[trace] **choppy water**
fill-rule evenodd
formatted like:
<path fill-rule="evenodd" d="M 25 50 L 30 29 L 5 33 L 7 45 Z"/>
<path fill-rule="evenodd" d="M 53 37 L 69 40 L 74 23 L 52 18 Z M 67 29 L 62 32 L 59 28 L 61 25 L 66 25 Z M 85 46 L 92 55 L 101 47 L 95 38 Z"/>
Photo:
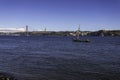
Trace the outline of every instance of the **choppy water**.
<path fill-rule="evenodd" d="M 82 43 L 72 42 L 71 37 L 50 37 L 44 36 L 39 37 L 37 36 L 31 37 L 33 36 L 25 37 L 2 37 L 4 36 L 0 37 L 0 71 L 12 74 L 19 80 L 120 80 L 120 37 L 88 37 L 91 41 L 91 43 Z"/>

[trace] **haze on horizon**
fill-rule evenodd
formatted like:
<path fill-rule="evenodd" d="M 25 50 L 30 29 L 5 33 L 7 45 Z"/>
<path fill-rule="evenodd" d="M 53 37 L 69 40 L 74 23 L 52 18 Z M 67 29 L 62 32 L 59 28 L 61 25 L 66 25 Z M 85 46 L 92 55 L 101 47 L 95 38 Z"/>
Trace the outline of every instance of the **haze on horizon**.
<path fill-rule="evenodd" d="M 77 29 L 80 23 L 81 27 L 81 30 L 89 30 L 91 31 L 103 29 L 117 30 L 119 29 L 120 31 L 120 0 L 0 0 L 0 27 L 7 28 L 16 27 L 14 28 L 24 27 L 27 25 L 29 25 L 30 30 L 44 30 L 45 28 L 50 31 L 72 31 Z"/>

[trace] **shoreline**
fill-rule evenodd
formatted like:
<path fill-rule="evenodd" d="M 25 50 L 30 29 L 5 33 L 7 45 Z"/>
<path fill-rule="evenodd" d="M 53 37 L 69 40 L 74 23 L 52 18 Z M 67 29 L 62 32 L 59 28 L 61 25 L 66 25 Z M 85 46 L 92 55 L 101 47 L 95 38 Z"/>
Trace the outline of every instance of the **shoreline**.
<path fill-rule="evenodd" d="M 13 32 L 15 33 L 11 32 L 0 32 L 0 36 L 76 36 L 76 31 L 30 31 L 26 32 Z M 79 35 L 82 36 L 103 36 L 101 37 L 108 36 L 120 36 L 120 30 L 100 30 L 98 31 L 80 31 Z"/>

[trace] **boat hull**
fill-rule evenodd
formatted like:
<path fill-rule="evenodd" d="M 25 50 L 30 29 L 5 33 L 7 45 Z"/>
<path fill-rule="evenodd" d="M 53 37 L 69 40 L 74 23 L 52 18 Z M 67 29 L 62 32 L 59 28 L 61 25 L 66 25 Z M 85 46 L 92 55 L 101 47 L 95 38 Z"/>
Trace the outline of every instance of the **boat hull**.
<path fill-rule="evenodd" d="M 90 40 L 86 39 L 87 40 L 77 39 L 73 39 L 73 42 L 90 42 Z"/>

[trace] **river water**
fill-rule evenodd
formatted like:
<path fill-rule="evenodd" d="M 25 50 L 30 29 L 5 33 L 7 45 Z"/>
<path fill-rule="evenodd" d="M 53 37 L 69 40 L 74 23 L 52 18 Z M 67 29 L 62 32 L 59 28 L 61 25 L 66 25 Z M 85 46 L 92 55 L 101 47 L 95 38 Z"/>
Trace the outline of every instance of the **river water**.
<path fill-rule="evenodd" d="M 49 36 L 32 36 L 24 37 L 20 36 L 16 37 L 8 36 L 1 36 L 0 39 L 0 72 L 3 72 L 11 74 L 18 80 L 120 80 L 120 37 L 84 37 L 82 38 L 87 38 L 91 40 L 91 42 L 89 43 L 72 42 L 72 41 L 71 37 L 67 37 Z"/>

